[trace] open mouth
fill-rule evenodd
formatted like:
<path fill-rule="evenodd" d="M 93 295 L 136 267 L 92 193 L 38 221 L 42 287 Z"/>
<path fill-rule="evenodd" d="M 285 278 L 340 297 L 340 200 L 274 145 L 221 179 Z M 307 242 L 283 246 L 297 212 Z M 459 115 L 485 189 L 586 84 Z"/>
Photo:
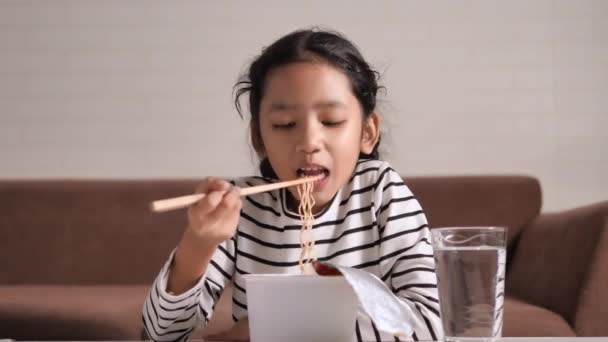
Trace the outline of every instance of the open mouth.
<path fill-rule="evenodd" d="M 298 177 L 316 177 L 322 175 L 323 177 L 316 181 L 315 182 L 319 182 L 324 180 L 328 177 L 330 172 L 327 168 L 320 166 L 307 166 L 309 167 L 298 168 L 297 173 Z"/>

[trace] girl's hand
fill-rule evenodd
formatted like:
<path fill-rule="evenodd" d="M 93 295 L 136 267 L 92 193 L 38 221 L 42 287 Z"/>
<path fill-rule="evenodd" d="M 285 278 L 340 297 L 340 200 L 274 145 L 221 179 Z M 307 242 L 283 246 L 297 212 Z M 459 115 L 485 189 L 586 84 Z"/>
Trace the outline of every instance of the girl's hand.
<path fill-rule="evenodd" d="M 207 178 L 199 186 L 196 192 L 207 194 L 201 200 L 188 209 L 188 225 L 177 248 L 171 267 L 167 284 L 167 291 L 176 295 L 183 293 L 194 286 L 206 270 L 214 252 L 219 244 L 231 238 L 235 233 L 237 228 L 242 202 L 240 198 L 240 189 L 222 180 L 214 178 Z"/>
<path fill-rule="evenodd" d="M 231 184 L 220 179 L 209 177 L 202 182 L 198 187 L 196 192 L 206 194 L 206 196 L 188 209 L 188 225 L 187 234 L 206 245 L 210 245 L 217 246 L 222 242 L 231 238 L 236 232 L 242 204 L 240 196 L 240 188 L 231 186 Z"/>

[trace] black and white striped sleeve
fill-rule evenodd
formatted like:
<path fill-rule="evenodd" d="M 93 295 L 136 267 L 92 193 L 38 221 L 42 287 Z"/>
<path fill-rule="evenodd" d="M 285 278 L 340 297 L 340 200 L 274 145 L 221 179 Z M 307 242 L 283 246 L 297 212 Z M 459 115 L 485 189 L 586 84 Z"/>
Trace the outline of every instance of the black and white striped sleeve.
<path fill-rule="evenodd" d="M 186 340 L 198 324 L 206 325 L 212 316 L 214 307 L 226 285 L 231 281 L 235 263 L 235 244 L 233 239 L 221 244 L 215 252 L 205 273 L 193 288 L 179 295 L 173 295 L 167 291 L 167 281 L 175 250 L 171 255 L 156 279 L 146 298 L 143 309 L 143 319 L 144 327 L 149 338 L 154 341 L 182 341 Z"/>
<path fill-rule="evenodd" d="M 380 175 L 374 191 L 374 206 L 380 237 L 381 269 L 382 279 L 403 302 L 411 308 L 415 315 L 414 335 L 411 339 L 418 340 L 437 340 L 442 338 L 443 332 L 440 316 L 438 293 L 433 251 L 430 232 L 425 215 L 419 203 L 399 175 L 386 164 L 386 168 L 379 170 Z"/>

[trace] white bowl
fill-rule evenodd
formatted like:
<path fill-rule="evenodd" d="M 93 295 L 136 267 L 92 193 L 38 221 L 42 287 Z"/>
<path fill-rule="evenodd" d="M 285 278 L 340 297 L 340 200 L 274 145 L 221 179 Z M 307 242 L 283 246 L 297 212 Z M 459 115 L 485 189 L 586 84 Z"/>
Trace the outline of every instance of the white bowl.
<path fill-rule="evenodd" d="M 246 284 L 249 320 L 250 337 L 252 342 L 277 342 L 281 341 L 300 342 L 317 341 L 348 342 L 354 340 L 356 316 L 358 304 L 355 294 L 349 284 L 340 276 L 332 277 L 307 275 L 261 274 L 244 275 Z"/>

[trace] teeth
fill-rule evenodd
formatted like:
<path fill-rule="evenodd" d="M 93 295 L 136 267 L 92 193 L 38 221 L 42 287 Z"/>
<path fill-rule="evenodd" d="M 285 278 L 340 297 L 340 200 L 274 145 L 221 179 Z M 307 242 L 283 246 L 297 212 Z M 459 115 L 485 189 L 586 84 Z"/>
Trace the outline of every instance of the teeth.
<path fill-rule="evenodd" d="M 322 171 L 325 169 L 321 167 L 304 167 L 299 170 L 306 171 Z"/>

